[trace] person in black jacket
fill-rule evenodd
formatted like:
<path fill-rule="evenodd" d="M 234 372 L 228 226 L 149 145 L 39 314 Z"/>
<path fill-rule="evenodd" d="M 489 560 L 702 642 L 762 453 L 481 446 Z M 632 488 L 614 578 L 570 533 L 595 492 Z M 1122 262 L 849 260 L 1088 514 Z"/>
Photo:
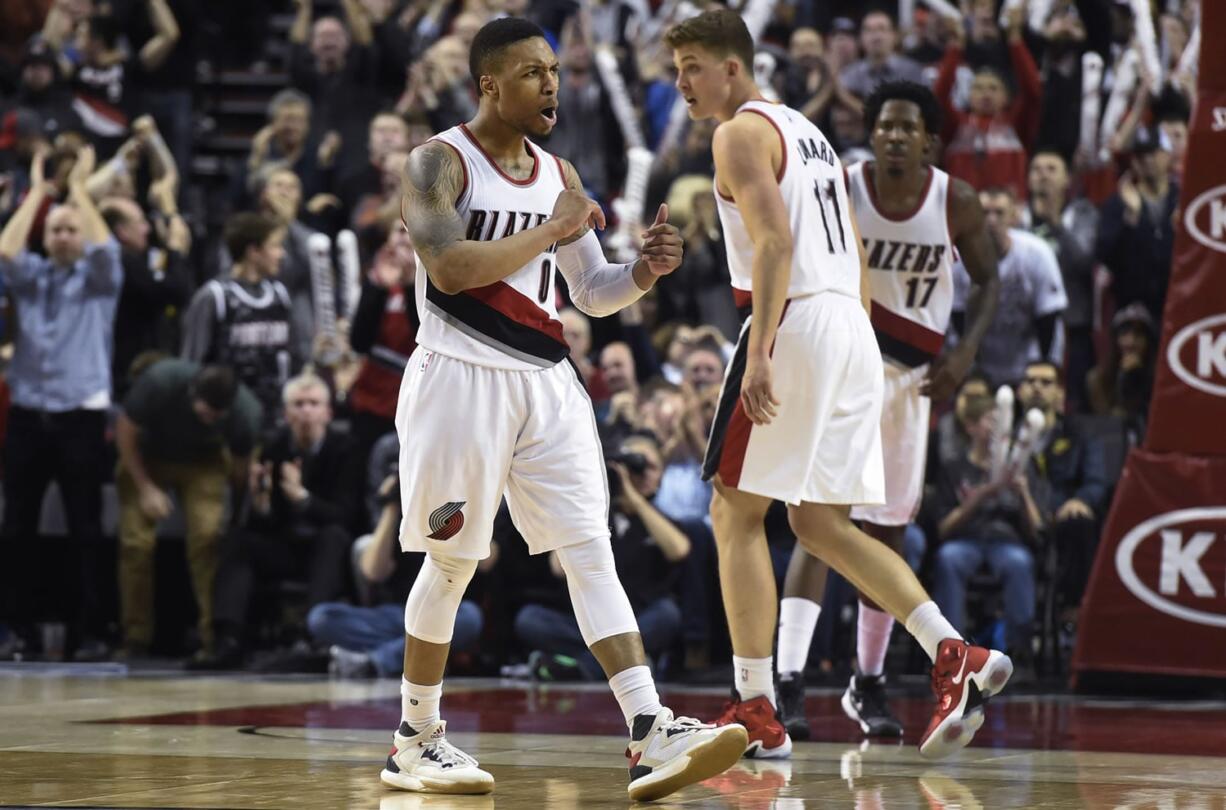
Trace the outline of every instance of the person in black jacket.
<path fill-rule="evenodd" d="M 150 244 L 151 225 L 143 209 L 134 201 L 121 198 L 103 200 L 101 212 L 121 248 L 124 278 L 115 321 L 112 382 L 117 399 L 129 388 L 128 374 L 133 360 L 143 352 L 153 350 L 173 355 L 178 345 L 176 321 L 168 312 L 185 307 L 191 293 L 187 252 L 191 243 L 187 227 L 177 213 L 169 220 L 164 246 Z"/>
<path fill-rule="evenodd" d="M 233 668 L 243 659 L 243 630 L 252 594 L 257 581 L 306 579 L 308 606 L 336 600 L 347 592 L 355 506 L 351 481 L 356 471 L 349 439 L 331 429 L 330 393 L 324 381 L 314 375 L 304 374 L 289 381 L 284 388 L 286 426 L 276 433 L 252 471 L 251 508 L 246 520 L 226 538 L 215 587 L 215 655 L 195 661 L 196 669 Z"/>

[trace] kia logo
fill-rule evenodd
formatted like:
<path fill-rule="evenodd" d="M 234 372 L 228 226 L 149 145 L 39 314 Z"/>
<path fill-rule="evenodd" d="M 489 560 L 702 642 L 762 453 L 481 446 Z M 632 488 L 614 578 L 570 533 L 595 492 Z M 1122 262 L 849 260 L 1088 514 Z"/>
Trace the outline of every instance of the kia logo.
<path fill-rule="evenodd" d="M 1226 184 L 1209 189 L 1197 196 L 1188 206 L 1185 215 L 1185 226 L 1190 234 L 1205 246 L 1218 251 L 1226 252 L 1226 198 Z M 1207 227 L 1207 231 L 1202 225 L 1202 219 Z"/>
<path fill-rule="evenodd" d="M 1167 348 L 1167 362 L 1176 375 L 1189 386 L 1213 395 L 1226 397 L 1226 314 L 1218 314 L 1190 323 L 1174 335 Z"/>
<path fill-rule="evenodd" d="M 1219 600 L 1226 612 L 1226 581 L 1211 582 L 1201 564 L 1205 554 L 1217 543 L 1226 543 L 1226 506 L 1183 509 L 1152 517 L 1136 526 L 1123 537 L 1115 553 L 1116 570 L 1122 582 L 1134 596 L 1162 613 L 1190 622 L 1226 629 L 1226 613 L 1212 613 L 1178 604 L 1167 597 L 1183 593 L 1202 598 L 1223 597 Z M 1162 546 L 1161 561 L 1158 573 L 1158 592 L 1142 582 L 1135 569 L 1133 559 L 1138 546 L 1145 541 L 1161 542 Z M 1206 530 L 1203 523 L 1217 520 L 1222 524 L 1219 531 Z M 1177 527 L 1197 523 L 1198 528 L 1183 530 Z"/>

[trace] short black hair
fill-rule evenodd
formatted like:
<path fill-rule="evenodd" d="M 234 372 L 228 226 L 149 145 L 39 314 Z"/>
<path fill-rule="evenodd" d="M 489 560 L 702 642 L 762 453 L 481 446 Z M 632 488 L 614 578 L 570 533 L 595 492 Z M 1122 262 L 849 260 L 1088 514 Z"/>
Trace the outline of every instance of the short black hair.
<path fill-rule="evenodd" d="M 1071 171 L 1071 164 L 1067 155 L 1056 145 L 1040 145 L 1031 154 L 1028 163 L 1031 164 L 1039 157 L 1044 155 L 1058 157 L 1065 166 L 1066 171 Z"/>
<path fill-rule="evenodd" d="M 546 38 L 544 31 L 537 25 L 526 19 L 515 17 L 505 17 L 490 21 L 477 32 L 470 46 L 469 64 L 471 76 L 480 95 L 480 77 L 489 73 L 490 64 L 508 47 L 521 41 L 537 37 Z"/>
<path fill-rule="evenodd" d="M 902 101 L 914 103 L 918 108 L 929 135 L 940 135 L 942 117 L 938 100 L 932 91 L 924 85 L 908 81 L 889 81 L 882 83 L 871 93 L 864 106 L 864 122 L 867 131 L 871 133 L 875 128 L 876 122 L 885 104 L 889 101 Z"/>
<path fill-rule="evenodd" d="M 218 412 L 225 412 L 230 409 L 237 393 L 238 383 L 233 370 L 229 366 L 215 365 L 206 365 L 201 368 L 194 377 L 191 385 L 192 397 L 202 401 L 211 409 Z"/>
<path fill-rule="evenodd" d="M 248 248 L 261 246 L 281 226 L 276 220 L 266 214 L 253 212 L 241 212 L 231 216 L 226 222 L 223 235 L 224 242 L 233 262 L 241 262 L 245 257 Z"/>
<path fill-rule="evenodd" d="M 119 36 L 121 32 L 117 20 L 109 15 L 95 14 L 88 18 L 87 26 L 90 37 L 101 41 L 106 48 L 113 49 L 118 45 Z"/>
<path fill-rule="evenodd" d="M 1023 373 L 1025 375 L 1030 369 L 1038 367 L 1043 367 L 1051 369 L 1054 373 L 1056 378 L 1057 384 L 1064 387 L 1064 375 L 1063 368 L 1051 360 L 1041 359 L 1028 361 L 1025 365 Z"/>

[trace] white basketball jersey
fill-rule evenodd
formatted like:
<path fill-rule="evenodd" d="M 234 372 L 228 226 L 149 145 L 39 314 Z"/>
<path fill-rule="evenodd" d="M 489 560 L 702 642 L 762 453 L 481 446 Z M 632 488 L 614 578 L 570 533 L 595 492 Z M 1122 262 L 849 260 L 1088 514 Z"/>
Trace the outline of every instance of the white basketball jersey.
<path fill-rule="evenodd" d="M 420 322 L 416 340 L 423 348 L 478 365 L 513 370 L 535 370 L 555 365 L 570 353 L 557 314 L 554 288 L 556 243 L 500 282 L 450 295 L 433 286 L 419 257 L 416 290 Z M 466 239 L 491 242 L 540 225 L 550 218 L 556 199 L 566 186 L 562 166 L 556 158 L 525 139 L 525 148 L 535 157 L 531 176 L 521 181 L 508 176 L 485 151 L 463 123 L 432 138 L 456 149 L 464 169 L 465 183 L 455 207 L 467 225 Z"/>
<path fill-rule="evenodd" d="M 777 178 L 790 221 L 793 243 L 793 256 L 788 291 L 789 299 L 824 292 L 835 292 L 860 299 L 860 265 L 850 218 L 841 162 L 822 132 L 800 112 L 786 106 L 762 101 L 749 101 L 737 110 L 762 115 L 774 126 L 782 142 L 783 156 Z M 717 192 L 716 199 L 727 251 L 731 281 L 738 304 L 743 306 L 750 302 L 754 248 L 735 202 Z"/>
<path fill-rule="evenodd" d="M 936 168 L 928 167 L 928 178 L 919 207 L 909 214 L 900 215 L 886 214 L 879 207 L 871 176 L 872 164 L 866 160 L 847 169 L 848 188 L 868 258 L 872 299 L 872 322 L 883 356 L 889 360 L 908 367 L 916 367 L 931 361 L 941 351 L 952 308 L 954 251 L 949 232 L 947 208 L 950 179 L 948 174 Z"/>

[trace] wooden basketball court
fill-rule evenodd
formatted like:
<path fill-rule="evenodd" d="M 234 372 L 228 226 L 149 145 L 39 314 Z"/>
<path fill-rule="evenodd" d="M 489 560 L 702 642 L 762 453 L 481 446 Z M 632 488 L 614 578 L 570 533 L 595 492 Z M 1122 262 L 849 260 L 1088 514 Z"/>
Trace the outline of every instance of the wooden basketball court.
<path fill-rule="evenodd" d="M 562 808 L 627 806 L 624 726 L 607 687 L 537 687 L 497 680 L 451 682 L 442 707 L 452 737 L 494 774 L 499 783 L 492 797 L 449 797 L 402 794 L 383 788 L 377 777 L 400 713 L 397 682 L 340 682 L 318 678 L 182 677 L 175 675 L 131 675 L 118 666 L 87 669 L 0 669 L 0 806 L 119 808 L 343 808 L 389 810 L 416 808 Z M 995 700 L 975 746 L 940 764 L 921 760 L 914 745 L 929 712 L 927 700 L 918 695 L 895 702 L 909 733 L 905 745 L 863 744 L 839 709 L 836 690 L 811 693 L 808 714 L 819 742 L 798 743 L 791 762 L 746 762 L 722 776 L 677 793 L 660 806 L 794 810 L 805 808 L 1138 808 L 1226 808 L 1226 703 L 1158 704 L 1048 697 L 1017 697 Z M 673 689 L 664 696 L 677 711 L 708 718 L 718 711 L 724 696 L 716 689 Z"/>

